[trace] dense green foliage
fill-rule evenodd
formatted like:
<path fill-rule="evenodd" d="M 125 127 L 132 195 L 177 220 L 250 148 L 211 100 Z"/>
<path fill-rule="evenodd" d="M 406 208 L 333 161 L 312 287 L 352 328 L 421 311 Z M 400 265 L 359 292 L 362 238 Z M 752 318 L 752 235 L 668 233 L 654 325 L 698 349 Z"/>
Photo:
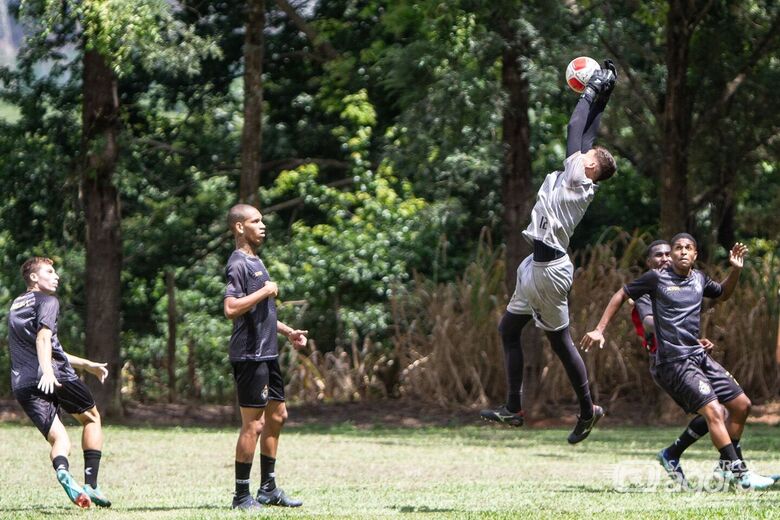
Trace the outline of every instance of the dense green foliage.
<path fill-rule="evenodd" d="M 503 40 L 495 22 L 504 19 L 528 46 L 523 65 L 529 82 L 530 149 L 535 183 L 564 161 L 566 124 L 576 96 L 563 85 L 566 61 L 580 54 L 617 60 L 621 78 L 603 122 L 600 142 L 612 148 L 618 158 L 620 175 L 603 186 L 570 244 L 575 253 L 606 238 L 616 226 L 635 234 L 659 232 L 659 171 L 663 158 L 667 1 L 620 4 L 452 0 L 331 0 L 297 5 L 310 36 L 272 2 L 267 2 L 261 200 L 270 236 L 261 253 L 280 289 L 281 319 L 309 330 L 323 353 L 370 339 L 378 350 L 393 351 L 389 298 L 411 292 L 415 271 L 435 282 L 450 282 L 469 270 L 483 229 L 501 245 L 502 116 L 509 108 L 501 84 Z M 84 215 L 79 191 L 81 128 L 81 58 L 85 47 L 105 54 L 117 75 L 121 117 L 120 154 L 114 178 L 121 195 L 123 245 L 121 354 L 126 395 L 143 399 L 163 399 L 166 389 L 166 271 L 176 275 L 178 390 L 183 395 L 221 402 L 231 398 L 225 347 L 231 324 L 221 315 L 222 267 L 233 246 L 223 223 L 227 209 L 237 201 L 241 154 L 244 3 L 200 0 L 123 2 L 27 0 L 9 3 L 28 35 L 15 64 L 0 70 L 0 301 L 0 344 L 4 344 L 6 302 L 23 289 L 17 266 L 30 254 L 53 256 L 63 277 L 61 335 L 65 347 L 79 354 L 84 337 Z M 714 1 L 693 34 L 686 80 L 694 93 L 689 109 L 694 123 L 687 176 L 693 226 L 706 260 L 722 260 L 728 241 L 749 239 L 760 262 L 780 252 L 780 173 L 776 86 L 780 77 L 778 7 L 773 1 Z M 7 349 L 0 347 L 0 394 L 7 392 Z M 769 271 L 756 286 L 777 287 L 777 274 Z"/>

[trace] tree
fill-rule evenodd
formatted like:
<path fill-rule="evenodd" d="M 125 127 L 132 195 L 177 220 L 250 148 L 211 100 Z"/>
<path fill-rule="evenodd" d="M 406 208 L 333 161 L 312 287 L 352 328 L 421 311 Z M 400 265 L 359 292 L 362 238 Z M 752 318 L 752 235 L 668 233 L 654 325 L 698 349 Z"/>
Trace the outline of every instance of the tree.
<path fill-rule="evenodd" d="M 260 183 L 262 153 L 263 81 L 262 77 L 264 53 L 265 5 L 265 0 L 247 0 L 247 19 L 245 27 L 244 58 L 244 120 L 241 143 L 241 174 L 239 194 L 239 198 L 243 203 L 258 205 L 258 190 Z"/>

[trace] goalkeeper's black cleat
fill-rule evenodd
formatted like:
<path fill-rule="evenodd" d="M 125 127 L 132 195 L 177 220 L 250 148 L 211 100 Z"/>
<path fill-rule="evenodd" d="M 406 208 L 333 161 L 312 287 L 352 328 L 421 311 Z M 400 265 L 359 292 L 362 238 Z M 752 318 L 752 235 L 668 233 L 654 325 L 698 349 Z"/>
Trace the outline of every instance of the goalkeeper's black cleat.
<path fill-rule="evenodd" d="M 602 418 L 605 414 L 603 408 L 597 405 L 593 405 L 593 416 L 587 419 L 583 419 L 579 416 L 576 424 L 573 430 L 568 437 L 568 442 L 571 444 L 576 444 L 587 438 L 593 428 L 600 418 Z"/>
<path fill-rule="evenodd" d="M 509 411 L 505 405 L 503 405 L 496 409 L 484 409 L 479 412 L 483 420 L 496 422 L 514 427 L 519 427 L 524 425 L 524 414 L 522 410 L 516 413 Z"/>
<path fill-rule="evenodd" d="M 299 507 L 303 505 L 303 502 L 288 496 L 281 488 L 277 487 L 273 490 L 269 491 L 264 491 L 262 488 L 257 491 L 257 501 L 264 505 L 272 505 L 284 507 Z"/>

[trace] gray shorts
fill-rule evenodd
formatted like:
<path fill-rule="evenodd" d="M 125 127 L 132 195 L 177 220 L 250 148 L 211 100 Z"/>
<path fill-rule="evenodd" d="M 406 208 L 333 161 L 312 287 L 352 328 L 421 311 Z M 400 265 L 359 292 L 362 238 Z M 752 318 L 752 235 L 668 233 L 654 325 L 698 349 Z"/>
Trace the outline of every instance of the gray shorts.
<path fill-rule="evenodd" d="M 535 262 L 531 254 L 522 261 L 517 270 L 517 279 L 515 291 L 507 307 L 508 312 L 518 315 L 532 315 L 535 321 L 536 326 L 547 331 L 558 331 L 569 325 L 568 304 L 568 296 L 573 280 L 573 266 L 568 255 L 549 262 Z"/>

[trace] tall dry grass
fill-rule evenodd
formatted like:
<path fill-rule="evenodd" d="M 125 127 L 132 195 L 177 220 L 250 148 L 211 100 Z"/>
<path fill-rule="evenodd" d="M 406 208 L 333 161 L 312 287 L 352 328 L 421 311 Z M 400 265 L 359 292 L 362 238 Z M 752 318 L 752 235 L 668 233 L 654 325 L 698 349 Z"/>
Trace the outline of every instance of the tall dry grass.
<path fill-rule="evenodd" d="M 401 367 L 398 384 L 400 393 L 445 405 L 481 405 L 503 401 L 505 391 L 503 354 L 496 326 L 508 300 L 503 287 L 503 259 L 484 242 L 478 256 L 461 278 L 452 283 L 435 285 L 418 276 L 413 291 L 407 296 L 393 300 L 396 354 Z M 778 302 L 776 273 L 779 263 L 773 258 L 757 258 L 748 263 L 737 291 L 729 301 L 705 308 L 702 318 L 702 333 L 716 343 L 715 357 L 731 371 L 755 402 L 776 397 L 778 392 L 778 370 L 774 358 Z M 571 333 L 576 345 L 582 335 L 595 326 L 611 296 L 627 282 L 641 274 L 640 261 L 650 237 L 617 232 L 615 238 L 588 248 L 574 260 L 578 266 L 570 296 Z M 593 396 L 606 405 L 626 404 L 645 409 L 657 407 L 662 393 L 653 383 L 648 370 L 648 357 L 633 329 L 629 305 L 624 305 L 607 330 L 604 350 L 582 354 L 588 368 Z M 573 401 L 573 393 L 561 364 L 543 339 L 543 364 L 536 393 L 542 403 L 526 403 L 526 407 L 552 405 Z M 716 280 L 724 279 L 726 267 L 703 268 Z M 541 345 L 523 345 L 526 350 Z"/>

